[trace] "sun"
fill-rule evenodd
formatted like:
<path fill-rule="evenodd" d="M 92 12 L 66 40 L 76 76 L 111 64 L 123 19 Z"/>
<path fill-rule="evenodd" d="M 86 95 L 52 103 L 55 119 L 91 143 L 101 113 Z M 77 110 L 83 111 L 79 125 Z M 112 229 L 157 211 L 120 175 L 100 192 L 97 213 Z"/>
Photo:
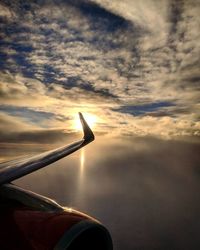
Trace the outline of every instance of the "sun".
<path fill-rule="evenodd" d="M 96 116 L 92 114 L 87 113 L 83 113 L 83 115 L 87 123 L 91 129 L 95 129 L 94 128 L 97 122 L 97 116 Z M 74 121 L 74 126 L 73 126 L 75 130 L 82 131 L 82 127 L 79 117 L 78 119 L 77 115 Z"/>

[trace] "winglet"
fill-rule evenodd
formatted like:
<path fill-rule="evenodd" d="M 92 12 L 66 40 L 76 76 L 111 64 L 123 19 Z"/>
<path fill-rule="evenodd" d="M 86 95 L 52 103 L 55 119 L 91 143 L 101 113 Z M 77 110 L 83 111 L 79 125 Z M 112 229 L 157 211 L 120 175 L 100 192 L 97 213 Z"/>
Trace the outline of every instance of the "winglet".
<path fill-rule="evenodd" d="M 84 135 L 83 139 L 86 141 L 83 143 L 87 143 L 86 144 L 94 140 L 95 139 L 94 135 L 92 131 L 85 120 L 82 114 L 82 113 L 79 112 L 79 116 L 82 126 Z"/>

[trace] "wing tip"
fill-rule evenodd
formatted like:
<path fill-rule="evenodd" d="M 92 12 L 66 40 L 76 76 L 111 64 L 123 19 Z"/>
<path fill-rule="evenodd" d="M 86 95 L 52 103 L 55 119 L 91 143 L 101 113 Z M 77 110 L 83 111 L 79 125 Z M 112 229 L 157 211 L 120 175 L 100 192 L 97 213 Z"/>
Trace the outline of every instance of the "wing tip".
<path fill-rule="evenodd" d="M 86 143 L 88 143 L 94 140 L 95 138 L 95 137 L 91 129 L 87 123 L 82 113 L 80 112 L 79 111 L 79 116 L 82 126 L 84 135 L 83 139 L 84 139 Z"/>

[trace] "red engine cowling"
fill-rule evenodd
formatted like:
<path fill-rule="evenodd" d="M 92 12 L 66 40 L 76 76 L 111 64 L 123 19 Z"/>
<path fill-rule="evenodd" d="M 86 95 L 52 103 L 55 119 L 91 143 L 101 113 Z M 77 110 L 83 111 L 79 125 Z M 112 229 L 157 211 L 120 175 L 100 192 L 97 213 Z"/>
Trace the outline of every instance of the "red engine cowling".
<path fill-rule="evenodd" d="M 109 234 L 106 228 L 97 221 L 86 215 L 70 209 L 68 209 L 62 212 L 57 212 L 35 211 L 25 207 L 18 209 L 10 209 L 4 212 L 4 216 L 1 216 L 1 226 L 0 249 L 18 250 L 26 250 L 30 249 L 39 250 L 47 250 L 51 249 L 60 250 L 62 249 L 73 250 L 85 249 L 90 250 L 108 250 L 112 249 L 112 242 Z"/>
<path fill-rule="evenodd" d="M 85 250 L 112 250 L 112 241 L 109 233 L 103 225 L 92 217 L 69 208 L 63 208 L 53 201 L 47 198 L 20 188 L 11 184 L 7 184 L 0 187 L 0 249 L 5 250 Z"/>

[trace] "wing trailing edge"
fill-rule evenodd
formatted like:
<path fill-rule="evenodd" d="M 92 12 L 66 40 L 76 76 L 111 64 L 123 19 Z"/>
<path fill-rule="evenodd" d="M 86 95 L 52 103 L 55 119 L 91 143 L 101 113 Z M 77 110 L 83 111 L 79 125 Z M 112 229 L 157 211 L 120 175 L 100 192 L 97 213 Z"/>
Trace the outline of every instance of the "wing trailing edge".
<path fill-rule="evenodd" d="M 0 164 L 0 185 L 3 184 L 8 183 L 28 174 L 33 172 L 50 164 L 58 160 L 71 154 L 91 142 L 95 139 L 94 135 L 81 113 L 79 113 L 79 117 L 82 125 L 83 133 L 83 138 L 80 140 L 76 142 L 70 144 L 66 146 L 62 147 L 49 151 L 43 153 L 26 159 Z"/>

